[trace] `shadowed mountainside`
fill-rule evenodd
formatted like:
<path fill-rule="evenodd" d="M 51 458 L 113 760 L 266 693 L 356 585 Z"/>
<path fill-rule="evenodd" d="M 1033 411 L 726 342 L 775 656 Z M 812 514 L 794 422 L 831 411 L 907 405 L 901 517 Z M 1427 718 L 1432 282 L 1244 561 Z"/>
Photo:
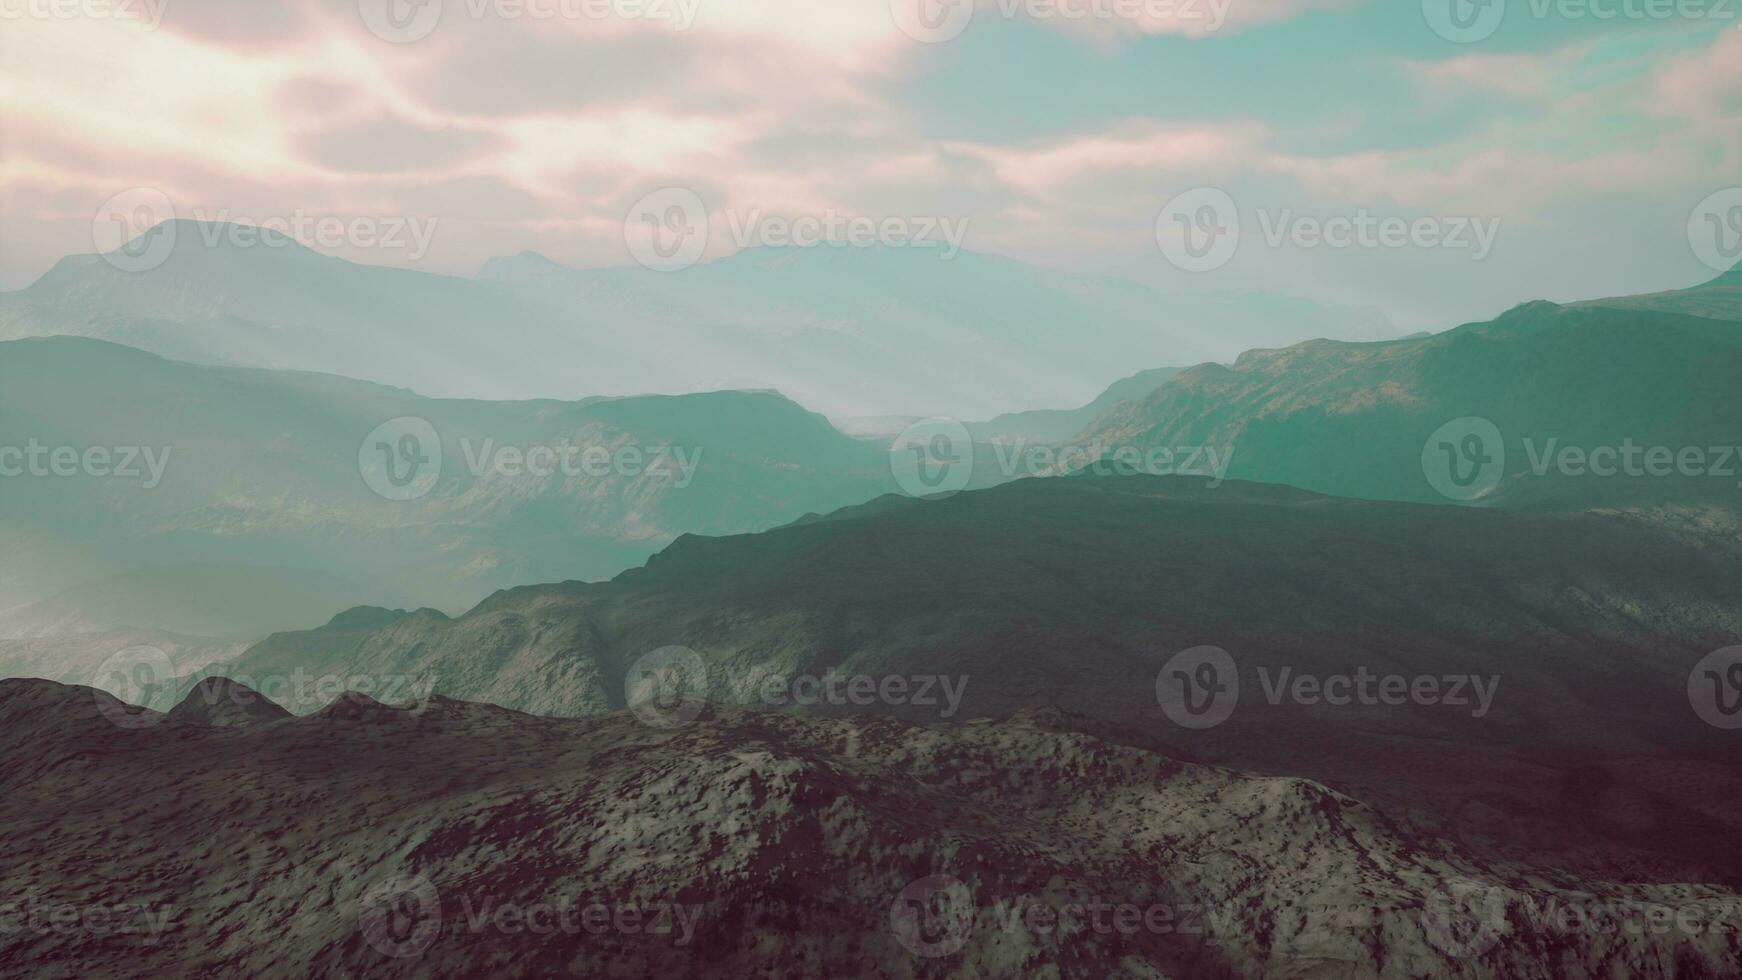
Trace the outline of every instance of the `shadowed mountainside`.
<path fill-rule="evenodd" d="M 714 539 L 684 537 L 649 562 L 606 583 L 527 587 L 499 593 L 456 620 L 422 613 L 270 637 L 224 669 L 240 679 L 311 672 L 423 678 L 439 692 L 541 713 L 586 715 L 627 705 L 626 682 L 644 656 L 672 645 L 695 650 L 706 673 L 690 681 L 715 699 L 790 708 L 757 692 L 765 677 L 941 675 L 962 685 L 958 706 L 900 704 L 884 709 L 920 718 L 995 716 L 1051 704 L 1145 734 L 1140 742 L 1262 771 L 1311 776 L 1380 801 L 1454 811 L 1471 799 L 1492 797 L 1521 820 L 1561 820 L 1570 794 L 1591 793 L 1580 829 L 1555 846 L 1606 868 L 1705 867 L 1707 848 L 1742 858 L 1733 841 L 1741 816 L 1676 783 L 1687 777 L 1734 785 L 1736 762 L 1713 750 L 1719 735 L 1689 709 L 1688 673 L 1703 656 L 1742 635 L 1737 552 L 1673 538 L 1620 516 L 1518 512 L 1335 499 L 1285 488 L 1155 477 L 1033 479 L 935 501 L 888 498 L 763 534 Z M 1225 724 L 1200 732 L 1175 727 L 1158 704 L 1158 677 L 1175 653 L 1204 644 L 1228 650 L 1239 674 L 1238 708 Z M 1469 687 L 1457 702 L 1334 705 L 1272 694 L 1298 677 L 1356 674 L 1462 677 L 1491 686 L 1486 706 Z"/>

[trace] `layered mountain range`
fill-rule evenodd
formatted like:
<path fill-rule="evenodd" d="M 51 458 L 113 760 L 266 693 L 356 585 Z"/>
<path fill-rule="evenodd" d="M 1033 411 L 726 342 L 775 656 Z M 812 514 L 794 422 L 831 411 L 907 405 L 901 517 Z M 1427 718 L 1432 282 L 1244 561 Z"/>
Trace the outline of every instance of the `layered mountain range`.
<path fill-rule="evenodd" d="M 182 601 L 215 606 L 188 568 L 245 566 L 281 604 L 271 615 L 230 617 L 219 632 L 256 638 L 287 625 L 282 615 L 311 615 L 322 601 L 296 605 L 290 596 L 327 594 L 322 619 L 363 600 L 397 605 L 409 597 L 457 611 L 504 585 L 609 575 L 635 565 L 682 533 L 733 533 L 773 527 L 813 511 L 831 510 L 893 489 L 886 452 L 840 434 L 821 418 L 775 393 L 753 392 L 511 403 L 429 399 L 405 390 L 323 375 L 195 366 L 105 342 L 72 337 L 0 342 L 0 445 L 43 452 L 6 463 L 32 472 L 9 479 L 0 508 L 0 537 L 8 554 L 0 605 L 49 600 L 66 588 L 108 597 L 82 606 L 115 606 L 117 588 L 83 584 L 119 575 L 136 585 L 182 579 Z M 163 586 L 152 622 L 94 614 L 90 628 L 155 627 L 186 632 L 203 614 L 173 608 L 178 587 Z M 0 635 L 43 631 L 4 623 L 55 621 L 61 614 L 40 608 L 0 615 Z M 62 470 L 49 453 L 64 446 L 79 456 Z M 102 450 L 100 473 L 84 463 L 91 449 Z M 394 486 L 393 473 L 418 480 Z"/>
<path fill-rule="evenodd" d="M 968 250 L 943 260 L 936 250 L 915 248 L 755 248 L 674 274 L 627 268 L 574 271 L 532 254 L 492 263 L 473 279 L 357 264 L 317 253 L 276 232 L 183 220 L 159 224 L 134 246 L 145 253 L 162 248 L 162 264 L 137 272 L 97 255 L 68 256 L 28 288 L 0 295 L 0 339 L 66 334 L 110 340 L 195 363 L 316 371 L 407 387 L 426 395 L 517 400 L 770 387 L 829 415 L 897 414 L 917 410 L 971 418 L 1082 402 L 1136 366 L 1227 360 L 1248 348 L 1277 346 L 1319 336 L 1376 340 L 1396 333 L 1376 311 L 1327 309 L 1302 300 L 1260 295 L 1163 294 L 1128 281 L 1060 273 Z"/>

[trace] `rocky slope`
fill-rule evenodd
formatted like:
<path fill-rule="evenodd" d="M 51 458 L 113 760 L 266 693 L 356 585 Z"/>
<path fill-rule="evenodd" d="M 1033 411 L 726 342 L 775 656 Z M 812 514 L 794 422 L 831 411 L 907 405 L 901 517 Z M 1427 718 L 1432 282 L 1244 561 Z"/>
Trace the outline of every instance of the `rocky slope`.
<path fill-rule="evenodd" d="M 1120 726 L 1142 744 L 1256 770 L 1312 777 L 1387 805 L 1452 813 L 1473 799 L 1502 809 L 1522 827 L 1558 826 L 1565 859 L 1611 870 L 1704 868 L 1715 854 L 1741 861 L 1742 808 L 1710 799 L 1704 787 L 1739 784 L 1726 737 L 1689 706 L 1689 678 L 1702 658 L 1742 637 L 1742 584 L 1736 552 L 1670 536 L 1618 516 L 1524 513 L 1337 499 L 1281 488 L 1157 476 L 1029 480 L 940 500 L 886 499 L 759 535 L 681 539 L 646 565 L 606 583 L 531 587 L 501 592 L 461 617 L 380 612 L 318 630 L 275 635 L 223 669 L 240 679 L 366 678 L 548 714 L 579 715 L 624 707 L 649 659 L 717 700 L 814 713 L 844 713 L 871 705 L 918 720 L 960 720 L 1055 705 Z M 1224 722 L 1193 729 L 1176 723 L 1159 696 L 1177 654 L 1205 645 L 1224 649 L 1238 683 Z M 1331 703 L 1317 685 L 1358 683 L 1427 683 L 1426 693 Z M 831 678 L 900 685 L 859 699 L 797 688 Z M 325 701 L 305 695 L 287 707 L 304 714 Z"/>
<path fill-rule="evenodd" d="M 1742 399 L 1731 379 L 1742 369 L 1742 329 L 1733 321 L 1651 310 L 1531 303 L 1488 323 L 1472 324 L 1439 334 L 1376 344 L 1317 341 L 1277 350 L 1250 351 L 1231 366 L 1205 365 L 1184 372 L 1142 402 L 1127 403 L 1104 415 L 1073 442 L 1100 452 L 1209 446 L 1231 459 L 1230 478 L 1290 485 L 1321 492 L 1374 499 L 1567 508 L 1671 502 L 1718 507 L 1733 513 L 1741 469 L 1734 451 Z M 1653 473 L 1637 458 L 1632 469 L 1601 476 L 1586 464 L 1591 454 L 1631 444 L 1665 448 L 1672 457 L 1691 447 L 1703 457 L 1697 476 L 1674 462 Z M 1470 417 L 1491 423 L 1491 434 L 1471 452 L 1463 430 L 1448 436 L 1444 427 Z M 1465 495 L 1458 485 L 1436 477 L 1475 476 L 1475 465 L 1491 455 L 1500 465 Z M 1435 442 L 1447 442 L 1457 455 L 1455 473 Z M 1563 448 L 1580 454 L 1575 465 L 1562 466 Z"/>
<path fill-rule="evenodd" d="M 0 816 L 12 855 L 1 867 L 0 962 L 40 978 L 183 974 L 373 976 L 574 975 L 1443 978 L 1726 977 L 1742 969 L 1735 891 L 1700 883 L 1547 882 L 1307 780 L 1261 777 L 1190 763 L 1078 731 L 1069 718 L 1045 713 L 956 727 L 907 727 L 888 719 L 802 719 L 707 705 L 688 724 L 659 728 L 626 712 L 580 720 L 547 719 L 442 698 L 394 707 L 350 695 L 312 716 L 217 728 L 155 715 L 115 724 L 118 702 L 89 688 L 0 680 Z"/>

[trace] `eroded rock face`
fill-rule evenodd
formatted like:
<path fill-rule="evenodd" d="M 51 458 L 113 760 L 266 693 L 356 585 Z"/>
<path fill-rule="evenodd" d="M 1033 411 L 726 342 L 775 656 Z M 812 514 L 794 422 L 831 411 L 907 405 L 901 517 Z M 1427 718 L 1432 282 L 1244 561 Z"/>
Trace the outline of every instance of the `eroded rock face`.
<path fill-rule="evenodd" d="M 1317 783 L 1192 764 L 1081 732 L 1057 712 L 927 729 L 886 720 L 798 718 L 709 705 L 690 722 L 655 728 L 628 714 L 557 720 L 440 698 L 395 707 L 347 699 L 341 710 L 245 727 L 112 724 L 93 691 L 37 681 L 0 681 L 0 822 L 9 832 L 0 895 L 28 897 L 0 933 L 0 962 L 43 976 L 231 973 L 261 975 L 670 975 L 1288 977 L 1721 977 L 1740 973 L 1738 895 L 1711 885 L 1557 881 L 1432 837 Z"/>

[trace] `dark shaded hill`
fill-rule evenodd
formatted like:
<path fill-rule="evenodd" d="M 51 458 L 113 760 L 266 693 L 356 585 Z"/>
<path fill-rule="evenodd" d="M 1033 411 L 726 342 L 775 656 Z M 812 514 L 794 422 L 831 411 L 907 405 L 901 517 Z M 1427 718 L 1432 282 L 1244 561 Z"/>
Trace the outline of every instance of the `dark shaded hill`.
<path fill-rule="evenodd" d="M 685 536 L 648 563 L 607 583 L 539 586 L 502 591 L 459 618 L 404 618 L 375 630 L 333 629 L 275 635 L 224 669 L 239 677 L 283 676 L 295 671 L 423 678 L 445 694 L 541 713 L 586 714 L 625 706 L 626 681 L 643 656 L 673 645 L 694 649 L 707 667 L 702 687 L 718 699 L 770 706 L 757 681 L 772 676 L 945 676 L 966 687 L 956 711 L 905 703 L 878 708 L 928 719 L 991 716 L 1052 704 L 1143 733 L 1154 744 L 1263 771 L 1308 775 L 1360 793 L 1448 807 L 1490 792 L 1543 819 L 1559 819 L 1563 788 L 1592 766 L 1609 781 L 1590 830 L 1627 843 L 1579 858 L 1628 864 L 1712 846 L 1742 857 L 1724 838 L 1732 824 L 1683 789 L 1648 785 L 1670 770 L 1732 780 L 1735 763 L 1707 753 L 1722 738 L 1689 708 L 1688 675 L 1700 658 L 1742 637 L 1742 582 L 1735 553 L 1683 540 L 1617 516 L 1517 512 L 1338 499 L 1280 487 L 1232 483 L 1212 492 L 1191 478 L 1077 478 L 1028 480 L 936 501 L 887 500 L 767 533 L 716 539 Z M 1464 705 L 1269 702 L 1264 685 L 1286 676 L 1361 672 L 1406 677 L 1468 675 L 1499 685 L 1484 711 L 1466 687 Z M 1240 672 L 1239 708 L 1226 723 L 1204 732 L 1177 728 L 1158 705 L 1157 681 L 1175 653 L 1204 644 L 1227 649 Z M 1680 825 L 1678 836 L 1647 833 L 1658 819 Z M 1660 857 L 1622 856 L 1631 847 Z"/>
<path fill-rule="evenodd" d="M 24 926 L 0 932 L 0 956 L 41 976 L 235 975 L 502 976 L 1063 976 L 1375 978 L 1405 976 L 1463 978 L 1733 975 L 1742 964 L 1731 933 L 1600 932 L 1557 924 L 1554 908 L 1603 908 L 1602 924 L 1643 921 L 1653 908 L 1673 908 L 1708 924 L 1738 900 L 1722 887 L 1543 881 L 1306 780 L 1266 778 L 1189 763 L 1073 730 L 1069 719 L 1043 715 L 951 728 L 910 728 L 885 719 L 805 719 L 714 707 L 678 730 L 650 727 L 626 712 L 593 719 L 550 719 L 440 698 L 396 707 L 348 696 L 316 715 L 221 728 L 161 718 L 133 729 L 111 724 L 112 698 L 84 687 L 0 680 L 0 818 L 12 850 L 0 876 Z M 73 908 L 77 928 L 31 927 Z"/>

